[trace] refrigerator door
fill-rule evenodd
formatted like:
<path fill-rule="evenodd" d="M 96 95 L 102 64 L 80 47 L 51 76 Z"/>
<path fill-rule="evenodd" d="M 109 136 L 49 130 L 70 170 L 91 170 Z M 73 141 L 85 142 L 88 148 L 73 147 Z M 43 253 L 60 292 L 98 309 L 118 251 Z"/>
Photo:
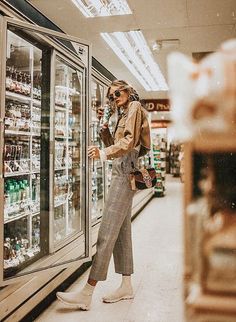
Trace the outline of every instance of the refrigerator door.
<path fill-rule="evenodd" d="M 97 222 L 97 221 L 102 215 L 104 204 L 104 190 L 105 186 L 104 183 L 103 166 L 100 160 L 94 160 L 92 163 L 92 195 L 91 214 L 91 218 L 93 223 Z M 98 109 L 104 106 L 103 100 L 104 92 L 104 85 L 97 79 L 93 76 L 91 83 L 91 98 L 92 96 L 91 104 L 91 144 L 99 147 L 100 149 L 103 148 L 103 144 L 101 140 L 99 135 L 100 127 L 100 123 L 98 117 Z"/>
<path fill-rule="evenodd" d="M 54 199 L 54 207 L 51 212 L 54 212 L 52 227 L 52 237 L 50 251 L 53 252 L 61 248 L 76 237 L 80 235 L 83 230 L 84 223 L 81 202 L 83 193 L 82 152 L 83 147 L 82 136 L 82 116 L 85 111 L 83 111 L 82 102 L 84 85 L 83 80 L 83 69 L 79 68 L 64 60 L 62 56 L 57 54 L 54 60 L 55 67 L 54 76 L 55 82 L 54 92 L 55 96 L 54 107 L 53 127 L 54 131 L 54 180 L 52 190 L 52 195 Z"/>
<path fill-rule="evenodd" d="M 1 97 L 0 118 L 0 211 L 1 215 L 0 220 L 0 284 L 5 285 L 29 275 L 38 275 L 40 271 L 60 269 L 73 264 L 77 265 L 91 258 L 91 249 L 89 205 L 89 170 L 87 152 L 89 115 L 88 111 L 89 101 L 90 47 L 84 41 L 26 23 L 1 17 L 0 21 L 1 45 L 1 84 L 6 84 L 0 88 Z"/>

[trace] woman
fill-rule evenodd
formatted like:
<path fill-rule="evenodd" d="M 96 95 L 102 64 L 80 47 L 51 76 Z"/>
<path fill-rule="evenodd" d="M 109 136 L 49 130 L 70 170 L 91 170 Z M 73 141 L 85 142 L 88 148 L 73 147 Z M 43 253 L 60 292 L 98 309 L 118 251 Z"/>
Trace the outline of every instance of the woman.
<path fill-rule="evenodd" d="M 88 281 L 84 288 L 79 292 L 71 292 L 67 293 L 59 292 L 57 294 L 58 299 L 64 303 L 83 310 L 89 310 L 94 289 L 98 281 L 102 281 L 106 279 L 109 263 L 112 253 L 114 258 L 115 270 L 117 273 L 122 274 L 122 279 L 121 286 L 112 293 L 104 297 L 103 301 L 107 303 L 111 303 L 126 299 L 130 299 L 134 297 L 131 281 L 131 275 L 133 272 L 133 262 L 131 232 L 131 210 L 134 193 L 131 189 L 129 175 L 132 170 L 132 166 L 136 164 L 138 157 L 147 153 L 150 149 L 150 131 L 148 122 L 145 111 L 140 104 L 138 95 L 134 89 L 126 82 L 121 80 L 115 80 L 108 89 L 107 96 L 111 106 L 117 108 L 119 117 L 113 135 L 111 135 L 107 124 L 104 124 L 101 130 L 100 135 L 106 147 L 101 150 L 96 146 L 90 146 L 88 149 L 88 156 L 93 159 L 101 159 L 101 161 L 114 159 L 112 167 L 112 178 L 107 200 L 105 205 L 97 242 L 97 252 L 93 261 Z"/>

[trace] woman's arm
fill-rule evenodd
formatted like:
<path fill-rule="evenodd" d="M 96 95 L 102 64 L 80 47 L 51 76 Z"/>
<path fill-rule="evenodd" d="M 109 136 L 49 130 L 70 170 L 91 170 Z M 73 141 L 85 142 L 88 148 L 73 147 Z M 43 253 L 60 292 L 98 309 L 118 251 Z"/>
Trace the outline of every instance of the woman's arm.
<path fill-rule="evenodd" d="M 108 147 L 114 144 L 114 138 L 112 136 L 108 127 L 105 127 L 100 130 L 99 135 L 101 139 L 105 145 L 107 147 Z"/>

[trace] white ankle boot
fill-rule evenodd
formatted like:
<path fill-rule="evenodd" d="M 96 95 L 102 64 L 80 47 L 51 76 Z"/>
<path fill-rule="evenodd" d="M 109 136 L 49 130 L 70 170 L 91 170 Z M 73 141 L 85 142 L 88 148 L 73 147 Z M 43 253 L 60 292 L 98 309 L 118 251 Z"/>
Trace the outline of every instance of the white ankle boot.
<path fill-rule="evenodd" d="M 132 299 L 134 298 L 133 290 L 131 282 L 131 276 L 122 276 L 122 282 L 119 288 L 112 293 L 107 295 L 103 297 L 103 302 L 108 303 L 113 303 L 117 302 L 121 300 Z"/>
<path fill-rule="evenodd" d="M 81 291 L 71 292 L 57 292 L 56 295 L 59 300 L 63 303 L 71 307 L 78 309 L 85 310 L 89 310 L 90 308 L 91 303 L 92 299 L 92 295 L 95 287 L 87 283 Z"/>

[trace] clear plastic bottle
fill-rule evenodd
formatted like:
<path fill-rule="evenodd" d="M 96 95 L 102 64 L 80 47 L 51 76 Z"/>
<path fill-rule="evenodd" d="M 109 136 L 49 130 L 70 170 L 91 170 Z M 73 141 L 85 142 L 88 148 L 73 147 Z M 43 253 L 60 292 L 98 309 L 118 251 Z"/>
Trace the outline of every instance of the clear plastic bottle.
<path fill-rule="evenodd" d="M 13 205 L 14 203 L 14 185 L 13 184 L 9 184 L 9 191 L 10 201 L 10 205 Z"/>
<path fill-rule="evenodd" d="M 20 184 L 21 200 L 21 201 L 25 201 L 26 199 L 26 193 L 25 188 L 24 181 L 21 181 Z"/>
<path fill-rule="evenodd" d="M 100 125 L 101 129 L 104 125 L 108 125 L 109 121 L 110 118 L 113 113 L 114 112 L 112 108 L 109 104 L 105 104 L 104 107 L 104 113 L 101 119 L 100 120 Z"/>
<path fill-rule="evenodd" d="M 29 185 L 28 180 L 25 179 L 24 181 L 25 189 L 26 196 L 26 200 L 30 199 L 30 189 Z"/>
<path fill-rule="evenodd" d="M 15 202 L 17 202 L 21 200 L 20 197 L 20 187 L 18 183 L 16 181 L 15 188 Z"/>

